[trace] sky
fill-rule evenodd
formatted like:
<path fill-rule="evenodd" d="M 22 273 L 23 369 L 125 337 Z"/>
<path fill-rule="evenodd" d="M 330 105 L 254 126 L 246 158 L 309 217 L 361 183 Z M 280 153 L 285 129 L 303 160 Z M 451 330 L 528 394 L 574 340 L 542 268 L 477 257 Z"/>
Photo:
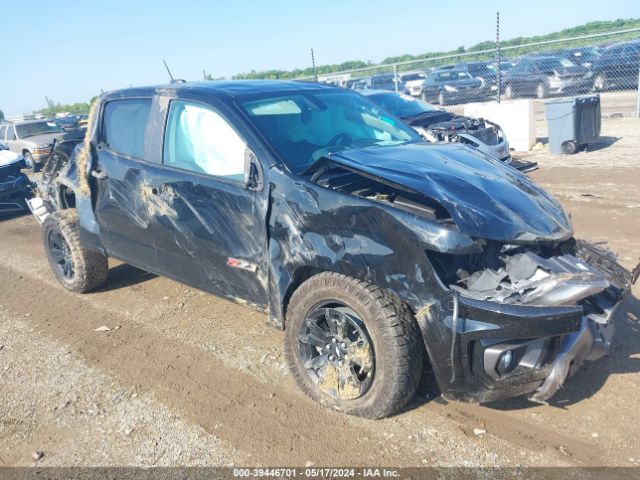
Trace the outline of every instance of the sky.
<path fill-rule="evenodd" d="M 480 1 L 476 0 L 404 2 L 385 0 L 349 1 L 320 0 L 226 1 L 185 0 L 166 2 L 159 0 L 113 0 L 103 1 L 71 0 L 0 0 L 0 35 L 4 46 L 0 61 L 0 109 L 7 115 L 27 113 L 46 106 L 45 96 L 59 103 L 85 102 L 102 90 L 166 83 L 168 78 L 161 59 L 165 58 L 176 78 L 201 79 L 203 68 L 215 78 L 252 70 L 304 68 L 310 65 L 310 49 L 314 48 L 317 64 L 339 63 L 349 60 L 379 61 L 390 56 L 448 50 L 494 39 L 496 34 L 495 15 L 501 11 L 501 38 L 544 34 L 592 21 L 640 17 L 640 0 L 581 0 Z"/>

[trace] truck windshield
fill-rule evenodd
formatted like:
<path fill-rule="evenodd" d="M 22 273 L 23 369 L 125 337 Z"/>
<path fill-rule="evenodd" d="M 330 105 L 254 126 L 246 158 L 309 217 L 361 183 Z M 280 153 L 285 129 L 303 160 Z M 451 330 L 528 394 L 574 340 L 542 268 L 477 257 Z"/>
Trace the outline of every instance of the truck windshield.
<path fill-rule="evenodd" d="M 387 115 L 378 106 L 356 93 L 344 89 L 344 91 L 325 91 L 287 94 L 247 101 L 240 103 L 250 120 L 293 173 L 301 173 L 310 165 L 321 157 L 342 150 L 393 145 L 421 140 L 417 133 L 401 122 Z"/>
<path fill-rule="evenodd" d="M 19 124 L 15 126 L 18 138 L 25 138 L 48 133 L 53 133 L 62 132 L 63 130 L 52 122 L 42 121 L 44 122 L 35 122 L 31 123 Z"/>

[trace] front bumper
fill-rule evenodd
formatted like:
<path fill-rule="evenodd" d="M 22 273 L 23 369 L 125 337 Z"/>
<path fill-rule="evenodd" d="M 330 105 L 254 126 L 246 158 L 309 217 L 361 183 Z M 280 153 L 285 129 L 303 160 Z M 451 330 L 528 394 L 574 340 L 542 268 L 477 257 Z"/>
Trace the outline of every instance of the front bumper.
<path fill-rule="evenodd" d="M 27 210 L 26 199 L 33 197 L 31 180 L 25 175 L 19 172 L 19 174 L 0 179 L 0 215 L 4 215 L 22 212 Z"/>
<path fill-rule="evenodd" d="M 640 264 L 632 273 L 619 266 L 610 256 L 587 244 L 580 244 L 581 259 L 593 266 L 607 272 L 612 278 L 609 289 L 589 298 L 589 304 L 566 306 L 537 306 L 510 304 L 467 298 L 454 293 L 449 307 L 438 312 L 433 311 L 422 319 L 418 316 L 435 376 L 443 396 L 454 400 L 484 403 L 524 395 L 537 402 L 544 402 L 553 396 L 584 362 L 600 359 L 609 350 L 614 332 L 613 319 L 616 311 L 640 274 Z"/>
<path fill-rule="evenodd" d="M 612 323 L 600 324 L 584 317 L 579 331 L 566 336 L 563 340 L 559 353 L 543 383 L 538 388 L 529 398 L 533 401 L 543 403 L 554 395 L 565 382 L 569 378 L 576 372 L 585 360 L 596 360 L 602 357 L 609 349 L 615 328 Z"/>
<path fill-rule="evenodd" d="M 575 80 L 567 80 L 549 84 L 548 91 L 550 95 L 561 95 L 566 94 L 570 95 L 572 94 L 583 93 L 590 89 L 591 85 L 590 80 L 580 79 Z"/>

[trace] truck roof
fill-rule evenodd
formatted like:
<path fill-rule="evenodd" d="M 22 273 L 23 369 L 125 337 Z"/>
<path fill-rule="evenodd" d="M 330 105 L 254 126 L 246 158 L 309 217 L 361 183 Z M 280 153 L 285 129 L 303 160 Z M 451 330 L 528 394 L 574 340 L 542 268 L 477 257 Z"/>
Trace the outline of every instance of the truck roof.
<path fill-rule="evenodd" d="M 283 80 L 233 80 L 231 81 L 178 82 L 156 86 L 126 88 L 109 92 L 102 95 L 102 99 L 111 99 L 136 96 L 150 96 L 156 93 L 175 91 L 190 91 L 199 92 L 214 96 L 236 98 L 266 94 L 316 91 L 321 90 L 344 90 L 330 85 L 310 82 Z"/>

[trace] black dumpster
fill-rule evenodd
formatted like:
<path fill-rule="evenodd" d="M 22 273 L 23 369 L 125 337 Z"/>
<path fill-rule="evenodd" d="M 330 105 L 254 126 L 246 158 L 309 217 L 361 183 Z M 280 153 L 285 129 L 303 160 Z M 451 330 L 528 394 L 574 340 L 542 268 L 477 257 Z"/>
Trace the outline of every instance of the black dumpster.
<path fill-rule="evenodd" d="M 549 148 L 552 154 L 573 154 L 581 147 L 596 140 L 600 136 L 601 126 L 601 118 L 600 99 L 599 95 L 591 95 L 550 100 L 545 102 L 545 111 L 548 127 Z"/>

